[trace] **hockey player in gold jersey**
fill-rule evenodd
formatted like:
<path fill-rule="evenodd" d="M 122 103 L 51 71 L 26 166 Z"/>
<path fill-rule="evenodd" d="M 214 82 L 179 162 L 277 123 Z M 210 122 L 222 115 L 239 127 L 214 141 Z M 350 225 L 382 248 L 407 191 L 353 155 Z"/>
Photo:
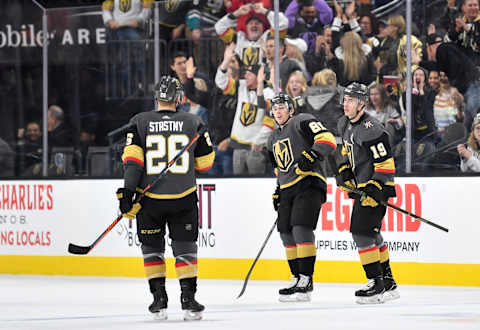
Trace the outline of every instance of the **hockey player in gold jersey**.
<path fill-rule="evenodd" d="M 204 307 L 194 299 L 197 286 L 197 259 L 198 213 L 195 171 L 206 171 L 213 165 L 214 154 L 208 133 L 199 117 L 190 113 L 176 112 L 176 106 L 183 98 L 183 88 L 177 79 L 164 75 L 155 87 L 156 110 L 139 113 L 131 119 L 125 147 L 122 157 L 125 169 L 124 178 L 124 187 L 117 190 L 121 213 L 130 218 L 137 216 L 137 231 L 143 255 L 145 271 L 154 300 L 149 309 L 157 319 L 165 319 L 168 299 L 165 287 L 166 270 L 165 259 L 165 244 L 166 224 L 168 226 L 177 274 L 180 282 L 181 292 L 181 304 L 186 320 L 201 318 Z M 195 137 L 198 132 L 199 137 L 191 147 L 183 153 L 176 163 L 172 165 L 165 176 L 148 190 L 140 203 L 135 203 L 135 194 L 143 191 L 167 165 L 174 156 Z"/>
<path fill-rule="evenodd" d="M 278 126 L 274 131 L 266 145 L 278 173 L 277 188 L 273 196 L 274 207 L 278 212 L 277 228 L 286 251 L 287 260 L 294 279 L 292 285 L 279 291 L 281 301 L 310 301 L 310 293 L 313 289 L 313 277 L 316 254 L 314 231 L 316 227 L 322 204 L 326 201 L 326 194 L 327 188 L 324 170 L 321 162 L 336 149 L 335 137 L 311 114 L 301 113 L 294 116 L 294 103 L 287 94 L 280 93 L 271 100 L 273 116 Z"/>
<path fill-rule="evenodd" d="M 362 191 L 362 195 L 349 193 L 349 197 L 355 199 L 351 218 L 350 231 L 357 246 L 363 268 L 369 281 L 365 288 L 356 291 L 357 303 L 364 304 L 382 303 L 387 300 L 399 298 L 398 289 L 393 277 L 389 262 L 388 245 L 384 242 L 381 232 L 382 220 L 386 212 L 386 207 L 380 203 L 395 196 L 394 177 L 395 167 L 388 135 L 383 125 L 365 112 L 365 106 L 368 101 L 368 94 L 366 86 L 358 83 L 352 83 L 344 89 L 343 103 L 345 116 L 338 121 L 338 131 L 343 141 L 341 152 L 337 154 L 338 173 L 337 178 L 339 185 L 356 188 Z"/>

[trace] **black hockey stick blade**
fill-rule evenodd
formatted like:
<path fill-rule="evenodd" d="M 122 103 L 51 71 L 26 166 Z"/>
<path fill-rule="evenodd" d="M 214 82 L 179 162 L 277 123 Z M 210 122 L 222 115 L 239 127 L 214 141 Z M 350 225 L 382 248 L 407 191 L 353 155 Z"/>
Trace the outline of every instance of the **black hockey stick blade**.
<path fill-rule="evenodd" d="M 89 253 L 92 248 L 92 246 L 81 246 L 70 243 L 69 242 L 68 248 L 68 252 L 72 254 L 81 255 L 85 255 Z"/>
<path fill-rule="evenodd" d="M 105 237 L 116 225 L 121 220 L 123 216 L 120 214 L 90 246 L 80 246 L 70 243 L 69 243 L 68 247 L 68 251 L 72 254 L 83 255 L 87 254 Z"/>
<path fill-rule="evenodd" d="M 267 236 L 262 246 L 247 274 L 245 279 L 241 290 L 238 296 L 237 295 L 237 299 L 241 297 L 244 293 L 250 276 L 255 266 L 269 239 L 271 235 L 277 224 L 278 218 L 274 223 Z"/>

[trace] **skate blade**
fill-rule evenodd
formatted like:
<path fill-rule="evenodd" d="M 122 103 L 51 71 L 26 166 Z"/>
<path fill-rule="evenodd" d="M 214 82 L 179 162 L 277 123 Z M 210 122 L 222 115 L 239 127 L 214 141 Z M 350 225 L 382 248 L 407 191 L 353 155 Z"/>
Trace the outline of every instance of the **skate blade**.
<path fill-rule="evenodd" d="M 185 310 L 184 315 L 184 320 L 187 321 L 193 321 L 200 320 L 204 317 L 203 316 L 202 312 L 197 312 L 189 310 Z"/>
<path fill-rule="evenodd" d="M 167 310 L 165 309 L 161 309 L 160 311 L 153 313 L 153 316 L 154 320 L 160 321 L 167 320 L 168 318 Z"/>
<path fill-rule="evenodd" d="M 383 294 L 379 294 L 369 297 L 358 297 L 358 299 L 356 301 L 357 304 L 362 304 L 360 305 L 369 304 L 380 304 L 384 303 L 384 301 Z"/>
<path fill-rule="evenodd" d="M 280 295 L 279 297 L 279 301 L 282 302 L 307 302 L 311 301 L 310 293 L 294 293 L 296 294 L 286 295 Z"/>
<path fill-rule="evenodd" d="M 297 301 L 296 294 L 292 294 L 290 295 L 279 295 L 279 301 L 282 302 L 295 302 Z"/>
<path fill-rule="evenodd" d="M 400 298 L 400 295 L 397 289 L 396 289 L 392 291 L 388 291 L 384 293 L 384 300 L 385 302 L 395 300 Z"/>
<path fill-rule="evenodd" d="M 296 300 L 300 302 L 307 302 L 311 301 L 311 297 L 309 292 L 307 293 L 297 293 Z"/>

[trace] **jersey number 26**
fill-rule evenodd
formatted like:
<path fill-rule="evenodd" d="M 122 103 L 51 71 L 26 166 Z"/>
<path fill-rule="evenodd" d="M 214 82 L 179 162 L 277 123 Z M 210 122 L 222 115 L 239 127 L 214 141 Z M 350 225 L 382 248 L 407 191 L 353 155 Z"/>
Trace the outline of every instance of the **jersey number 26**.
<path fill-rule="evenodd" d="M 189 138 L 186 134 L 169 135 L 167 138 L 162 135 L 148 135 L 146 138 L 146 146 L 148 150 L 145 155 L 146 159 L 146 171 L 147 175 L 152 175 L 159 174 L 167 165 L 168 161 L 174 158 L 184 146 L 189 143 Z M 185 151 L 176 163 L 171 166 L 169 172 L 177 174 L 186 174 L 189 168 L 189 155 L 188 151 Z"/>

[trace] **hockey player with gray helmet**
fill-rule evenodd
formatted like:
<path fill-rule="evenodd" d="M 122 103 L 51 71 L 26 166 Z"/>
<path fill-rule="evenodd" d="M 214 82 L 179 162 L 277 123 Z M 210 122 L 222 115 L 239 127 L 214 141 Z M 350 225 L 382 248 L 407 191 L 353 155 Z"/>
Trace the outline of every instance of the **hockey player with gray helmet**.
<path fill-rule="evenodd" d="M 394 184 L 395 167 L 388 135 L 382 124 L 369 115 L 364 111 L 368 100 L 367 86 L 355 82 L 345 88 L 343 94 L 343 104 L 345 117 L 341 118 L 338 123 L 338 131 L 343 141 L 343 147 L 338 149 L 337 156 L 338 172 L 336 176 L 339 184 L 361 190 L 364 194 L 360 195 L 349 193 L 349 197 L 355 199 L 352 212 L 350 230 L 359 252 L 361 262 L 369 282 L 365 287 L 355 292 L 358 304 L 375 304 L 390 300 L 399 298 L 398 289 L 393 277 L 389 262 L 388 245 L 384 242 L 381 232 L 382 220 L 386 212 L 386 207 L 380 203 L 396 196 Z"/>
<path fill-rule="evenodd" d="M 312 115 L 304 113 L 294 115 L 294 105 L 288 94 L 280 93 L 271 100 L 272 113 L 278 127 L 274 131 L 266 145 L 278 176 L 276 190 L 273 196 L 274 209 L 278 212 L 277 228 L 286 251 L 286 256 L 293 278 L 292 286 L 279 290 L 280 301 L 310 301 L 310 293 L 313 289 L 313 277 L 316 254 L 314 231 L 316 228 L 321 206 L 326 200 L 326 193 L 327 187 L 322 160 L 334 151 L 336 147 L 335 137 Z"/>
<path fill-rule="evenodd" d="M 141 245 L 146 275 L 154 300 L 149 309 L 156 319 L 165 320 L 168 298 L 165 288 L 166 271 L 165 256 L 165 242 L 166 226 L 168 226 L 175 263 L 176 272 L 179 279 L 181 291 L 181 305 L 185 320 L 196 320 L 201 319 L 204 307 L 194 299 L 197 286 L 197 260 L 198 214 L 195 171 L 205 171 L 212 167 L 214 154 L 208 133 L 200 117 L 189 113 L 177 112 L 176 106 L 183 101 L 183 87 L 178 79 L 164 75 L 154 89 L 156 107 L 154 111 L 141 112 L 131 119 L 122 158 L 124 165 L 124 187 L 117 190 L 121 213 L 131 219 L 136 216 L 137 220 L 137 232 Z M 165 168 L 170 160 L 182 150 L 198 134 L 198 138 L 169 169 L 165 176 L 148 190 L 140 202 L 136 202 L 135 195 L 150 185 Z"/>

